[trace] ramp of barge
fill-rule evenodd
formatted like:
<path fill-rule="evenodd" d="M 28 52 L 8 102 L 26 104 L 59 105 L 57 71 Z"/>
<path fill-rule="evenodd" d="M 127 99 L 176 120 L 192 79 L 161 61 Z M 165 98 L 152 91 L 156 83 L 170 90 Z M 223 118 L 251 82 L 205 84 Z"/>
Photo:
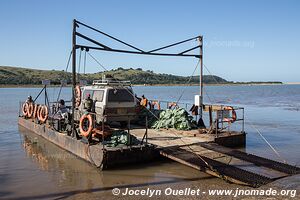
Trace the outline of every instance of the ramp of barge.
<path fill-rule="evenodd" d="M 216 140 L 214 136 L 210 134 L 197 134 L 197 130 L 191 132 L 172 130 L 150 130 L 148 132 L 147 141 L 151 144 L 156 145 L 161 155 L 177 162 L 205 172 L 211 175 L 221 178 L 230 182 L 256 187 L 266 184 L 281 178 L 300 173 L 300 168 L 254 155 L 248 154 L 239 150 L 226 147 L 224 146 L 239 146 L 244 144 L 245 138 L 244 133 L 238 133 L 236 132 L 219 135 L 219 140 Z M 131 131 L 130 133 L 142 140 L 144 132 L 137 128 Z"/>

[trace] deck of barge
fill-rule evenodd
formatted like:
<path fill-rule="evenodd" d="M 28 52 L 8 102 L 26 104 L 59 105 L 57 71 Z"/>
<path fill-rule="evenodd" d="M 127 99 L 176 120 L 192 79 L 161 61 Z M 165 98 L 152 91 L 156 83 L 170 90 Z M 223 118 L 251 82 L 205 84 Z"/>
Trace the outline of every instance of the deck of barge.
<path fill-rule="evenodd" d="M 211 175 L 221 178 L 230 182 L 256 187 L 263 185 L 284 177 L 300 173 L 300 168 L 246 153 L 241 151 L 226 147 L 224 146 L 239 146 L 244 145 L 245 139 L 245 134 L 236 132 L 230 133 L 226 133 L 219 135 L 219 140 L 215 139 L 214 135 L 197 133 L 197 130 L 191 132 L 171 130 L 163 130 L 159 131 L 155 130 L 148 130 L 148 142 L 157 146 L 161 155 L 180 163 L 205 172 Z M 140 139 L 143 137 L 143 132 L 138 128 L 131 131 L 131 133 Z"/>

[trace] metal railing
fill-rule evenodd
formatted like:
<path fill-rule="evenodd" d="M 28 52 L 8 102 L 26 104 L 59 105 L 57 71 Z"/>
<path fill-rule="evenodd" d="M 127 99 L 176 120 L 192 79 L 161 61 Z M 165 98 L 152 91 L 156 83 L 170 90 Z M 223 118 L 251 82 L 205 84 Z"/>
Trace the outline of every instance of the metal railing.
<path fill-rule="evenodd" d="M 149 103 L 148 103 L 150 107 L 150 109 L 152 105 L 150 105 L 154 102 L 157 102 L 160 106 L 161 109 L 168 109 L 170 108 L 170 104 L 175 104 L 179 107 L 181 108 L 185 108 L 185 110 L 188 110 L 188 107 L 192 107 L 193 104 L 192 103 L 178 102 L 173 101 L 159 100 L 149 100 Z M 155 107 L 156 106 L 152 107 L 155 108 Z"/>
<path fill-rule="evenodd" d="M 209 130 L 214 130 L 215 134 L 215 138 L 219 136 L 219 132 L 226 129 L 230 132 L 231 124 L 230 122 L 224 120 L 225 114 L 225 110 L 224 108 L 229 106 L 223 105 L 204 105 L 207 106 L 214 106 L 220 109 L 214 109 L 212 112 L 216 113 L 215 119 L 213 120 L 209 117 L 210 122 L 210 126 Z M 178 103 L 173 101 L 157 100 L 149 100 L 148 103 L 151 109 L 157 109 L 154 107 L 158 107 L 161 109 L 170 109 L 170 107 L 177 107 L 184 108 L 187 112 L 193 116 L 196 121 L 199 115 L 193 115 L 192 111 L 188 108 L 193 106 L 193 103 L 180 102 Z M 95 116 L 92 118 L 95 120 L 94 123 L 95 125 L 99 120 L 105 122 L 107 118 L 122 117 L 127 117 L 128 126 L 127 126 L 129 146 L 131 146 L 130 132 L 131 126 L 131 121 L 134 116 L 140 116 L 142 115 L 130 114 L 120 114 L 116 116 L 112 115 L 104 115 L 98 114 L 94 112 L 82 112 L 81 110 L 80 114 L 88 113 Z M 236 113 L 237 113 L 236 118 L 233 122 L 241 122 L 241 131 L 244 132 L 245 126 L 245 122 L 244 118 L 245 116 L 243 107 L 231 106 Z M 57 102 L 48 102 L 49 109 L 49 116 L 53 117 L 57 112 Z M 145 143 L 148 144 L 148 117 L 144 114 L 145 120 L 145 132 L 141 142 L 141 144 Z M 22 104 L 25 102 L 19 102 L 19 116 L 22 116 Z M 102 130 L 104 130 L 104 123 L 102 123 Z M 64 103 L 70 103 L 68 100 Z M 103 140 L 104 142 L 104 133 L 103 135 Z M 71 106 L 65 106 L 69 108 Z"/>
<path fill-rule="evenodd" d="M 233 117 L 233 113 L 229 117 L 227 112 L 231 110 L 226 110 L 225 108 L 229 106 L 227 106 L 221 105 L 221 109 L 217 110 L 217 112 L 221 113 L 221 116 L 217 114 L 216 116 L 215 123 L 215 137 L 218 137 L 219 130 L 222 130 L 227 129 L 228 132 L 232 131 L 230 129 L 232 123 L 235 122 L 242 122 L 241 128 L 241 132 L 244 132 L 245 125 L 244 114 L 244 108 L 242 107 L 237 107 L 231 106 L 233 109 L 233 111 L 231 112 L 235 112 L 236 117 L 234 120 Z M 227 118 L 231 119 L 234 121 L 232 122 L 227 120 L 223 120 Z M 241 115 L 236 114 L 240 111 L 241 111 Z M 227 127 L 224 126 L 224 124 L 227 124 Z M 219 124 L 221 124 L 221 127 L 219 127 Z M 243 116 L 241 117 L 237 117 L 238 116 Z"/>
<path fill-rule="evenodd" d="M 117 86 L 115 85 L 126 86 L 131 86 L 131 82 L 129 81 L 122 81 L 116 80 L 106 79 L 103 79 L 99 80 L 94 80 L 92 84 L 93 85 L 112 85 Z"/>
<path fill-rule="evenodd" d="M 241 132 L 244 132 L 245 128 L 245 124 L 244 117 L 245 116 L 243 107 L 234 106 L 222 105 L 218 105 L 214 104 L 210 105 L 205 104 L 205 106 L 209 107 L 210 106 L 215 107 L 219 107 L 219 109 L 217 110 L 211 111 L 216 113 L 216 115 L 214 122 L 209 123 L 210 125 L 210 129 L 212 129 L 213 123 L 214 123 L 215 129 L 216 137 L 218 137 L 218 131 L 220 130 L 224 130 L 224 125 L 227 124 L 227 129 L 230 133 L 230 129 L 231 123 L 229 122 L 224 120 L 224 109 L 227 107 L 231 107 L 236 113 L 237 118 L 233 121 L 236 122 L 241 122 Z M 187 112 L 193 116 L 196 121 L 197 121 L 199 115 L 193 115 L 193 114 L 190 108 L 195 104 L 183 102 L 179 102 L 160 100 L 149 100 L 149 105 L 150 109 L 155 109 L 155 107 L 158 103 L 160 109 L 170 109 L 170 105 L 175 106 L 182 108 L 184 108 Z M 219 112 L 223 115 L 220 116 L 222 117 L 218 116 L 217 112 Z M 221 124 L 221 127 L 219 127 L 219 124 Z M 237 117 L 240 116 L 242 117 Z"/>

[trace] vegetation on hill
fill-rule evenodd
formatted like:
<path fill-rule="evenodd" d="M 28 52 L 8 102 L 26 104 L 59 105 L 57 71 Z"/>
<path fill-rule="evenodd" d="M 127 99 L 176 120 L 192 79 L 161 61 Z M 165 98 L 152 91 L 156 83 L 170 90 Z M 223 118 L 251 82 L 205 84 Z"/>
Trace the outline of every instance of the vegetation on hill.
<path fill-rule="evenodd" d="M 149 70 L 144 71 L 140 68 L 134 69 L 125 69 L 120 67 L 116 69 L 104 72 L 93 73 L 85 74 L 80 74 L 80 79 L 86 80 L 89 83 L 97 79 L 101 79 L 103 75 L 111 75 L 115 78 L 121 80 L 130 80 L 134 84 L 186 84 L 190 77 L 178 76 L 169 74 L 165 74 L 155 73 Z M 71 73 L 62 71 L 52 70 L 40 70 L 14 67 L 0 66 L 0 84 L 10 85 L 31 84 L 41 84 L 41 81 L 47 79 L 51 81 L 51 84 L 60 84 L 61 80 L 65 80 L 69 83 L 71 83 Z M 209 75 L 204 75 L 203 80 L 205 84 L 231 83 L 221 77 Z M 190 81 L 191 84 L 199 84 L 199 76 L 193 76 Z"/>
<path fill-rule="evenodd" d="M 246 84 L 251 85 L 251 84 L 255 85 L 260 84 L 284 84 L 280 81 L 264 81 L 266 82 L 260 81 L 251 81 L 249 82 L 234 82 L 234 84 Z"/>
<path fill-rule="evenodd" d="M 21 84 L 33 84 L 33 85 L 37 84 L 41 84 L 41 81 L 46 79 L 50 79 L 53 84 L 60 84 L 60 80 L 63 78 L 70 80 L 70 74 L 68 74 L 62 71 L 50 70 L 39 70 L 23 68 L 16 67 L 12 67 L 0 66 L 0 84 L 16 85 Z"/>

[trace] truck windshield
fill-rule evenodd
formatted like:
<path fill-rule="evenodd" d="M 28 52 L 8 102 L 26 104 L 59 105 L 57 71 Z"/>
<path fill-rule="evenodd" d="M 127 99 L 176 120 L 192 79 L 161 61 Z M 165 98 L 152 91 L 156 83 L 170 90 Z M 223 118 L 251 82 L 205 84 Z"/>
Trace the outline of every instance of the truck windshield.
<path fill-rule="evenodd" d="M 133 102 L 134 100 L 132 93 L 132 90 L 130 89 L 110 89 L 108 93 L 108 101 L 111 102 Z"/>

